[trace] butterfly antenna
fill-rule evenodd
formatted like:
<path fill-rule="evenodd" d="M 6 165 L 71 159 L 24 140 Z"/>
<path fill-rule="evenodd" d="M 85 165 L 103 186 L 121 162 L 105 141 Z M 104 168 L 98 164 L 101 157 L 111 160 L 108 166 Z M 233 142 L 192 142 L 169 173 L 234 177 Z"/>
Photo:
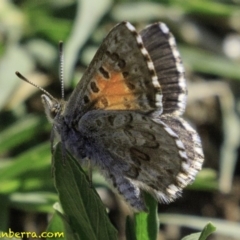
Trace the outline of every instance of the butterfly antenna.
<path fill-rule="evenodd" d="M 26 78 L 20 73 L 18 71 L 14 73 L 22 80 L 41 90 L 43 92 L 51 99 L 55 99 L 51 94 L 46 91 L 46 90 L 30 81 Z"/>
<path fill-rule="evenodd" d="M 59 72 L 59 76 L 61 84 L 61 94 L 63 101 L 64 99 L 64 85 L 63 72 L 64 68 L 63 64 L 64 66 L 63 50 L 63 43 L 61 40 L 59 43 L 59 57 L 60 63 Z"/>

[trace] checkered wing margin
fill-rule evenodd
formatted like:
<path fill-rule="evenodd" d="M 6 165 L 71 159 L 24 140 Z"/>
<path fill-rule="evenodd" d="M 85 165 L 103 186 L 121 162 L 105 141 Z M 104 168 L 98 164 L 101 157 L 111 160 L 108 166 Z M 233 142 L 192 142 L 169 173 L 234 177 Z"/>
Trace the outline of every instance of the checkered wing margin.
<path fill-rule="evenodd" d="M 180 55 L 177 49 L 175 40 L 168 28 L 165 24 L 160 22 L 151 25 L 142 30 L 140 34 L 143 40 L 144 46 L 147 50 L 152 60 L 157 74 L 158 80 L 160 84 L 162 89 L 163 99 L 163 114 L 172 114 L 178 116 L 182 115 L 185 110 L 186 101 L 187 89 L 186 83 L 184 75 L 184 68 L 181 60 Z"/>

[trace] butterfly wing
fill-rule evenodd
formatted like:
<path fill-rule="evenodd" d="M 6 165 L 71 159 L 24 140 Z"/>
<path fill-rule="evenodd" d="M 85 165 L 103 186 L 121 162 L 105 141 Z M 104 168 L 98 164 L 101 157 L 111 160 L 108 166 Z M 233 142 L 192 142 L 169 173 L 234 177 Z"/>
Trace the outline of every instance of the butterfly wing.
<path fill-rule="evenodd" d="M 158 22 L 147 27 L 140 32 L 144 45 L 148 52 L 153 62 L 158 79 L 162 89 L 163 99 L 163 114 L 169 113 L 178 116 L 182 115 L 184 113 L 186 104 L 187 90 L 186 81 L 184 75 L 184 68 L 181 60 L 180 55 L 177 49 L 175 40 L 168 28 L 164 23 Z"/>
<path fill-rule="evenodd" d="M 161 202 L 170 202 L 180 195 L 183 188 L 193 180 L 199 168 L 194 169 L 192 162 L 188 157 L 194 154 L 195 149 L 188 148 L 186 149 L 178 134 L 171 128 L 163 121 L 159 119 L 156 122 L 144 114 L 128 111 L 112 111 L 94 110 L 85 114 L 78 124 L 78 131 L 82 133 L 87 138 L 85 144 L 87 155 L 102 171 L 107 178 L 111 179 L 113 184 L 129 203 L 135 208 L 139 210 L 144 210 L 145 206 L 141 194 L 141 189 L 148 191 Z M 182 124 L 180 128 L 188 135 L 185 128 Z"/>
<path fill-rule="evenodd" d="M 204 160 L 204 155 L 202 149 L 201 141 L 199 136 L 197 132 L 183 119 L 179 117 L 175 116 L 167 115 L 167 114 L 159 117 L 160 121 L 165 123 L 166 124 L 178 135 L 180 139 L 183 143 L 187 154 L 187 156 L 190 162 L 190 166 L 193 172 L 195 171 L 196 173 L 201 170 L 202 165 Z M 193 173 L 193 181 L 195 177 Z"/>
<path fill-rule="evenodd" d="M 138 210 L 145 210 L 145 205 L 142 196 L 142 190 L 148 191 L 160 202 L 170 202 L 180 195 L 183 188 L 193 180 L 200 169 L 203 161 L 203 157 L 200 141 L 195 131 L 183 120 L 177 117 L 184 113 L 186 97 L 186 86 L 183 67 L 173 38 L 166 26 L 161 23 L 154 24 L 143 30 L 139 35 L 130 23 L 124 22 L 118 25 L 111 31 L 103 42 L 90 65 L 84 74 L 66 105 L 63 115 L 61 127 L 66 128 L 60 131 L 61 138 L 67 148 L 79 159 L 86 156 L 99 167 L 105 176 L 111 180 L 113 184 L 129 203 Z M 193 144 L 189 144 L 191 140 Z"/>
<path fill-rule="evenodd" d="M 78 115 L 79 119 L 84 114 L 91 109 L 118 110 L 138 110 L 143 112 L 156 111 L 162 112 L 162 98 L 160 85 L 157 79 L 153 64 L 146 49 L 144 48 L 141 36 L 136 31 L 134 27 L 129 22 L 122 22 L 112 29 L 103 42 L 83 76 L 75 89 L 68 102 L 65 111 L 65 115 L 70 116 L 74 116 Z"/>

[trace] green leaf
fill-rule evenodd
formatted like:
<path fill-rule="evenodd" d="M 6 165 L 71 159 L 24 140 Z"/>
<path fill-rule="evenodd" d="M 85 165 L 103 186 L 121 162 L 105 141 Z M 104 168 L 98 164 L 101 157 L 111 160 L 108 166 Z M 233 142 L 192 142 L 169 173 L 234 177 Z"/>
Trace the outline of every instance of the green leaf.
<path fill-rule="evenodd" d="M 0 90 L 1 88 L 0 101 L 0 109 L 3 109 L 2 108 L 12 96 L 12 94 L 16 86 L 19 82 L 19 80 L 14 73 L 15 71 L 19 69 L 23 72 L 29 72 L 33 70 L 34 68 L 34 62 L 31 56 L 24 51 L 20 46 L 21 45 L 13 44 L 11 43 L 6 46 L 5 53 L 1 58 L 0 67 L 1 73 Z"/>
<path fill-rule="evenodd" d="M 186 65 L 190 66 L 194 71 L 197 71 L 202 73 L 213 74 L 217 76 L 236 79 L 240 81 L 240 73 L 239 64 L 235 62 L 231 61 L 225 57 L 199 49 L 191 47 L 180 47 L 180 51 Z"/>
<path fill-rule="evenodd" d="M 80 238 L 78 234 L 73 232 L 73 231 L 69 223 L 64 215 L 62 208 L 58 202 L 56 202 L 53 207 L 55 209 L 55 213 L 53 218 L 49 224 L 48 228 L 48 232 L 57 232 L 61 234 L 63 233 L 63 238 L 59 238 L 61 239 L 72 240 L 80 240 Z"/>
<path fill-rule="evenodd" d="M 23 182 L 21 188 L 24 189 L 28 187 L 30 185 L 26 185 L 27 179 L 30 177 L 35 179 L 39 179 L 39 177 L 36 173 L 40 174 L 40 181 L 45 182 L 47 178 L 47 180 L 49 185 L 49 180 L 51 179 L 50 166 L 50 156 L 49 143 L 47 142 L 32 148 L 30 150 L 26 151 L 15 158 L 15 161 L 10 161 L 3 163 L 1 163 L 0 174 L 0 181 L 13 180 L 19 180 L 21 177 L 23 181 L 24 179 L 24 185 Z M 49 177 L 48 179 L 46 175 L 44 180 L 41 175 L 41 171 L 45 171 L 44 172 L 45 175 L 46 173 L 45 170 L 49 171 Z M 0 188 L 1 193 L 1 189 L 2 185 Z"/>
<path fill-rule="evenodd" d="M 45 117 L 38 117 L 31 115 L 27 115 L 27 116 L 21 119 L 2 131 L 0 135 L 0 152 L 4 152 L 9 150 L 12 148 L 17 146 L 26 141 L 33 140 L 31 139 L 36 138 L 36 135 L 42 133 L 42 131 L 49 129 L 49 125 L 47 122 Z"/>
<path fill-rule="evenodd" d="M 178 6 L 188 13 L 197 14 L 205 14 L 213 17 L 216 16 L 230 16 L 236 9 L 236 7 L 230 4 L 225 4 L 217 1 L 213 1 L 193 0 L 195 1 L 189 0 L 171 0 L 172 5 L 176 7 L 177 6 Z"/>
<path fill-rule="evenodd" d="M 137 240 L 153 240 L 157 239 L 158 233 L 158 228 L 159 222 L 158 224 L 157 207 L 157 203 L 155 199 L 149 194 L 148 193 L 144 193 L 145 201 L 146 204 L 149 212 L 148 213 L 144 212 L 136 213 L 135 216 L 136 234 Z"/>
<path fill-rule="evenodd" d="M 0 203 L 1 201 L 0 208 L 0 230 L 3 231 L 7 231 L 9 226 L 8 225 L 9 220 L 10 216 L 10 210 L 9 201 L 8 197 L 0 194 Z"/>
<path fill-rule="evenodd" d="M 133 221 L 130 217 L 131 216 L 127 216 L 126 221 L 126 239 L 129 240 L 137 240 L 136 237 L 134 222 Z"/>
<path fill-rule="evenodd" d="M 23 192 L 25 193 L 14 193 L 10 195 L 10 197 L 11 205 L 15 208 L 20 209 L 27 212 L 49 212 L 47 213 L 53 212 L 52 206 L 54 202 L 58 200 L 57 194 L 56 193 L 48 192 L 33 192 L 27 193 Z"/>
<path fill-rule="evenodd" d="M 218 184 L 217 173 L 215 170 L 207 168 L 203 168 L 198 174 L 193 184 L 188 186 L 188 189 L 199 190 L 211 191 L 219 189 L 218 188 Z"/>
<path fill-rule="evenodd" d="M 104 206 L 100 198 L 94 188 L 91 187 L 84 172 L 77 161 L 68 154 L 65 155 L 63 161 L 61 144 L 58 144 L 54 156 L 54 161 L 53 165 L 54 169 L 55 186 L 59 194 L 59 198 L 66 218 L 73 232 L 77 234 L 81 239 L 91 240 L 98 239 L 117 239 L 117 232 L 111 224 L 108 217 Z M 69 239 L 67 235 L 67 239 Z"/>
<path fill-rule="evenodd" d="M 208 223 L 204 228 L 202 231 L 203 232 L 191 234 L 181 239 L 184 240 L 206 240 L 209 235 L 215 231 L 216 231 L 216 228 L 212 223 Z"/>
<path fill-rule="evenodd" d="M 196 233 L 192 234 L 189 235 L 184 237 L 184 238 L 181 239 L 184 240 L 199 240 L 199 238 L 201 234 L 201 231 L 200 233 Z"/>
<path fill-rule="evenodd" d="M 66 44 L 65 50 L 66 54 L 67 61 L 65 65 L 65 79 L 66 79 L 65 83 L 68 87 L 72 79 L 73 71 L 76 62 L 79 56 L 79 52 L 80 50 L 86 42 L 86 41 L 92 33 L 102 18 L 109 10 L 112 4 L 112 0 L 97 0 L 99 1 L 91 0 L 86 1 L 84 0 L 77 0 L 77 6 L 76 15 L 72 29 L 72 31 Z"/>
<path fill-rule="evenodd" d="M 43 35 L 55 42 L 57 42 L 61 39 L 65 39 L 69 33 L 71 28 L 71 20 L 64 18 L 63 14 L 60 16 L 56 16 L 56 11 L 66 11 L 66 6 L 60 5 L 57 7 L 53 5 L 53 1 L 41 0 L 43 1 L 26 1 L 23 5 L 23 11 L 24 11 L 28 21 L 29 27 L 28 31 L 35 36 L 39 34 Z"/>
<path fill-rule="evenodd" d="M 240 228 L 240 224 L 236 222 L 217 219 L 218 218 L 201 217 L 193 215 L 179 214 L 159 214 L 159 219 L 161 219 L 161 223 L 168 224 L 172 224 L 176 226 L 183 227 L 191 228 L 195 229 L 202 230 L 203 226 L 205 226 L 207 222 L 212 222 L 217 229 L 217 233 L 220 235 L 225 236 L 226 240 L 228 238 L 234 238 L 238 239 L 239 237 Z"/>
<path fill-rule="evenodd" d="M 47 232 L 58 233 L 63 233 L 63 237 L 57 237 L 53 239 L 59 240 L 66 240 L 64 232 L 64 225 L 61 215 L 58 211 L 55 211 L 55 212 L 52 217 L 52 219 L 51 219 L 47 229 Z M 47 238 L 47 240 L 49 240 L 53 238 Z"/>
<path fill-rule="evenodd" d="M 199 240 L 203 240 L 207 239 L 208 236 L 215 231 L 216 231 L 216 228 L 212 223 L 208 223 L 204 228 L 200 236 Z"/>

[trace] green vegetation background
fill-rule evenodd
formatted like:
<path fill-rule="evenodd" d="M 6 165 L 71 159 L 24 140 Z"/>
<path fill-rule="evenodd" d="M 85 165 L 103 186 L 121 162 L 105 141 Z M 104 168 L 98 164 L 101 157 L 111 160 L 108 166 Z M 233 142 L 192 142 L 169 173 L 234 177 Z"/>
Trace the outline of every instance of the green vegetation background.
<path fill-rule="evenodd" d="M 65 71 L 64 78 L 67 95 L 69 94 L 79 80 L 84 70 L 91 60 L 103 38 L 116 23 L 125 20 L 129 21 L 139 29 L 155 21 L 162 21 L 166 23 L 176 37 L 188 79 L 193 79 L 190 85 L 201 82 L 211 92 L 201 91 L 201 86 L 197 89 L 203 94 L 199 97 L 204 99 L 210 96 L 218 96 L 222 120 L 219 126 L 223 139 L 217 150 L 219 154 L 213 155 L 218 165 L 210 169 L 208 165 L 198 176 L 197 180 L 191 187 L 191 191 L 212 192 L 238 194 L 232 190 L 237 165 L 240 134 L 239 121 L 239 103 L 240 57 L 233 58 L 225 52 L 223 47 L 231 33 L 239 37 L 240 29 L 240 8 L 239 1 L 187 0 L 140 1 L 86 0 L 63 0 L 40 0 L 14 1 L 0 1 L 0 158 L 0 231 L 6 231 L 16 223 L 20 222 L 27 216 L 38 213 L 48 216 L 56 211 L 53 205 L 59 200 L 51 173 L 51 158 L 49 138 L 51 127 L 44 115 L 40 99 L 40 92 L 35 88 L 18 79 L 15 75 L 15 71 L 19 71 L 33 82 L 43 87 L 56 97 L 60 97 L 61 93 L 58 78 L 58 40 L 63 40 L 65 44 Z M 216 218 L 212 219 L 202 216 L 197 217 L 197 213 L 190 215 L 164 214 L 160 215 L 160 222 L 164 223 L 193 228 L 200 230 L 211 220 L 217 228 L 217 233 L 226 237 L 238 237 L 240 225 L 227 220 L 223 222 Z M 94 186 L 100 186 L 108 190 L 109 185 L 95 172 L 94 177 Z M 208 152 L 213 152 L 217 149 L 208 149 L 209 144 L 203 136 L 203 144 L 207 153 L 206 162 L 210 159 Z M 186 116 L 196 116 L 195 111 L 189 108 Z M 197 126 L 202 125 L 198 121 L 201 117 L 192 118 L 193 123 Z M 211 81 L 222 83 L 219 85 L 207 85 Z M 195 97 L 189 97 L 190 106 L 196 106 L 190 101 Z M 15 211 L 22 216 L 15 218 Z M 43 229 L 36 227 L 38 231 Z M 193 198 L 193 202 L 198 200 Z"/>

